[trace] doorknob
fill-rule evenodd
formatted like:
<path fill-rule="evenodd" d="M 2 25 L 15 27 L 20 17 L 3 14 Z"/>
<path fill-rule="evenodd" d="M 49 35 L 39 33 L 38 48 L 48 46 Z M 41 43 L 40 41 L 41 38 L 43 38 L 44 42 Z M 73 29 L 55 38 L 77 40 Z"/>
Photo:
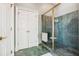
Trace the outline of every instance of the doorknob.
<path fill-rule="evenodd" d="M 0 36 L 0 40 L 5 39 L 7 38 L 5 37 Z"/>

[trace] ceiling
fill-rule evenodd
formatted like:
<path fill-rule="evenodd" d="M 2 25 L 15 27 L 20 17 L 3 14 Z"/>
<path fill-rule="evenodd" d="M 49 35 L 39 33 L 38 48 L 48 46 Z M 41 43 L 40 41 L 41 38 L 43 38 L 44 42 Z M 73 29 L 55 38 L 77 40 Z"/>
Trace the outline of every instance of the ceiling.
<path fill-rule="evenodd" d="M 47 11 L 55 5 L 55 3 L 16 3 L 15 5 L 26 7 L 38 10 L 41 14 L 45 13 Z"/>

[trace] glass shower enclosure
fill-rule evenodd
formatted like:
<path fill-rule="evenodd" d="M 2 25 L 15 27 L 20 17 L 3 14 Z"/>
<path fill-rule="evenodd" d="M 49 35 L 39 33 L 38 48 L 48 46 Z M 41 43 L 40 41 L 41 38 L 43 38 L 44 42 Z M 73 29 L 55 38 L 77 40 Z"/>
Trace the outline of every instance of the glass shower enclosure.
<path fill-rule="evenodd" d="M 48 34 L 47 35 L 47 37 L 45 38 L 47 38 L 45 42 L 42 38 L 42 42 L 47 48 L 48 49 L 51 51 L 53 51 L 59 54 L 61 53 L 61 55 L 67 55 L 65 56 L 72 55 L 79 55 L 79 10 L 77 10 L 72 12 L 71 12 L 64 15 L 58 17 L 54 17 L 51 11 L 51 14 L 50 12 L 48 13 L 52 16 L 47 15 L 49 14 L 43 15 L 42 16 L 42 33 Z M 70 51 L 71 54 L 69 54 Z"/>
<path fill-rule="evenodd" d="M 42 15 L 42 42 L 45 47 L 51 51 L 51 50 L 55 48 L 54 47 L 53 34 L 54 36 L 53 31 L 54 31 L 53 26 L 54 26 L 53 23 L 54 25 L 53 21 L 52 17 L 53 19 L 52 14 L 52 9 L 51 11 L 44 15 Z"/>

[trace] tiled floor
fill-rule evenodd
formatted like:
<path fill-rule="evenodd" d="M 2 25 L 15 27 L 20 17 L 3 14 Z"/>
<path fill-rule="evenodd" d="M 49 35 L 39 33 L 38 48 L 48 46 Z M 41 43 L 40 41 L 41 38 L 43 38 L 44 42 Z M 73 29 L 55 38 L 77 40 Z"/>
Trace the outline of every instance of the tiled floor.
<path fill-rule="evenodd" d="M 40 56 L 50 51 L 47 50 L 47 49 L 41 46 L 36 47 L 38 46 L 36 46 L 34 47 L 28 48 L 20 50 L 15 53 L 15 56 Z"/>
<path fill-rule="evenodd" d="M 75 56 L 75 54 L 71 52 L 61 48 L 57 49 L 56 48 L 53 52 L 53 49 L 51 54 L 46 48 L 45 48 L 40 45 L 40 46 L 31 47 L 31 48 L 22 49 L 16 52 L 15 55 L 16 56 Z"/>

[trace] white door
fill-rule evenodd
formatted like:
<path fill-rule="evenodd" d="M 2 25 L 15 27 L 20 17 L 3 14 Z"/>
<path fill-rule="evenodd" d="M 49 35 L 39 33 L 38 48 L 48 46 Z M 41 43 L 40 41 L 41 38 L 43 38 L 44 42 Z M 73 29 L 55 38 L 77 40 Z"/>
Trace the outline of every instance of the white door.
<path fill-rule="evenodd" d="M 28 30 L 28 12 L 27 11 L 19 10 L 18 11 L 17 17 L 18 19 L 16 21 L 16 27 L 17 25 L 16 29 L 17 27 L 16 32 L 17 36 L 16 37 L 17 42 L 16 45 L 17 43 L 16 49 L 17 47 L 17 50 L 25 48 L 28 48 L 28 35 L 27 37 L 28 34 L 26 33 L 30 32 Z"/>
<path fill-rule="evenodd" d="M 34 12 L 26 10 L 18 10 L 17 13 L 16 26 L 16 51 L 22 49 L 31 47 L 39 45 L 38 44 L 38 16 L 37 18 L 38 15 Z"/>
<path fill-rule="evenodd" d="M 3 56 L 14 55 L 14 51 L 13 47 L 14 49 L 14 44 L 13 39 L 14 41 L 14 35 L 13 37 L 14 33 L 13 35 L 14 28 L 13 23 L 13 14 L 12 16 L 13 10 L 12 11 L 13 7 L 9 4 L 0 4 L 0 56 Z"/>
<path fill-rule="evenodd" d="M 38 46 L 38 14 L 34 12 L 29 12 L 29 35 L 28 33 L 29 37 L 29 47 Z"/>

